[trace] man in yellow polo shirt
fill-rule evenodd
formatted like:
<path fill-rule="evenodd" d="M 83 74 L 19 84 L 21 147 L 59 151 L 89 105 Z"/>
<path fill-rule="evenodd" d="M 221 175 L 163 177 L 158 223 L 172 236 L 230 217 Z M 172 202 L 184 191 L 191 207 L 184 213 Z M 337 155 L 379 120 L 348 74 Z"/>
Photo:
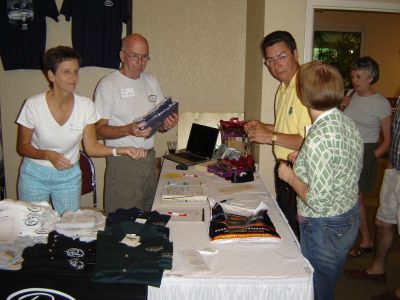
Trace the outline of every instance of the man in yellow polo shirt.
<path fill-rule="evenodd" d="M 290 33 L 285 31 L 276 31 L 267 35 L 263 40 L 261 46 L 262 54 L 264 58 L 264 63 L 273 77 L 281 82 L 276 95 L 275 102 L 275 124 L 268 124 L 253 120 L 246 123 L 245 128 L 251 142 L 262 144 L 269 144 L 273 145 L 273 151 L 277 162 L 274 169 L 275 179 L 275 187 L 278 204 L 288 221 L 297 237 L 299 233 L 297 218 L 296 194 L 292 188 L 277 176 L 277 169 L 281 160 L 288 160 L 288 155 L 294 151 L 300 149 L 305 135 L 305 126 L 312 124 L 306 107 L 302 105 L 296 94 L 296 74 L 299 67 L 297 46 L 294 39 Z"/>

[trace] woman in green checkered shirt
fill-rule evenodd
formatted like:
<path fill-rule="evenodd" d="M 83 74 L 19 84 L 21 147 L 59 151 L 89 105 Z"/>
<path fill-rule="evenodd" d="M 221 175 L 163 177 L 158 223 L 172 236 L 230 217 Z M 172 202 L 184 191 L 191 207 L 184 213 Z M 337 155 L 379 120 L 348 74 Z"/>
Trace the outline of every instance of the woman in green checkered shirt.
<path fill-rule="evenodd" d="M 343 98 L 343 82 L 340 74 L 334 67 L 319 61 L 313 61 L 302 66 L 298 72 L 296 87 L 298 95 L 301 101 L 308 109 L 313 123 L 294 164 L 293 170 L 283 163 L 279 168 L 279 176 L 293 187 L 298 196 L 298 210 L 300 229 L 300 241 L 302 254 L 309 260 L 314 269 L 314 274 L 313 278 L 315 299 L 333 300 L 336 282 L 342 270 L 348 252 L 356 238 L 358 230 L 358 181 L 362 166 L 363 142 L 359 132 L 353 121 L 336 108 Z"/>

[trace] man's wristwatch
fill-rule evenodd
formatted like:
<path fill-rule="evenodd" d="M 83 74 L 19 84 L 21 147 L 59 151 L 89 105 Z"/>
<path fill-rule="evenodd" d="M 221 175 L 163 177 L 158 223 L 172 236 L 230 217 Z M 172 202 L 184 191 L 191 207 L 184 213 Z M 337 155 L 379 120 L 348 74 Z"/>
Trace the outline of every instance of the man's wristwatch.
<path fill-rule="evenodd" d="M 277 138 L 277 133 L 275 132 L 273 132 L 271 139 L 273 146 L 277 140 L 278 136 Z"/>
<path fill-rule="evenodd" d="M 114 157 L 118 156 L 122 156 L 121 155 L 117 153 L 117 149 L 118 147 L 112 149 L 112 154 Z"/>

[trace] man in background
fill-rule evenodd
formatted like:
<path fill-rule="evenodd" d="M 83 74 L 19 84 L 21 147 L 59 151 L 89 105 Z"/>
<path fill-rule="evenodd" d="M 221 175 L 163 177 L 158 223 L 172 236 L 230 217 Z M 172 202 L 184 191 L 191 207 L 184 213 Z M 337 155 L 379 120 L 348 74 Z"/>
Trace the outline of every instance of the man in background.
<path fill-rule="evenodd" d="M 296 218 L 297 214 L 296 194 L 290 186 L 277 176 L 277 172 L 280 161 L 288 161 L 288 155 L 292 152 L 300 149 L 305 135 L 305 126 L 310 125 L 311 121 L 306 107 L 302 105 L 296 94 L 296 74 L 299 68 L 297 47 L 294 38 L 289 32 L 283 31 L 276 31 L 267 35 L 263 40 L 261 45 L 261 49 L 264 59 L 264 63 L 271 75 L 280 82 L 275 101 L 275 120 L 274 124 L 266 124 L 256 120 L 249 121 L 245 125 L 245 129 L 251 142 L 262 144 L 269 144 L 273 146 L 273 150 L 276 160 L 276 164 L 274 169 L 275 181 L 275 187 L 278 204 L 286 217 L 294 233 L 298 236 L 299 232 L 298 222 Z"/>
<path fill-rule="evenodd" d="M 149 46 L 146 38 L 139 34 L 132 34 L 122 39 L 122 47 L 119 53 L 121 64 L 120 69 L 104 77 L 99 83 L 95 92 L 95 106 L 101 118 L 96 127 L 98 138 L 105 140 L 106 145 L 114 147 L 132 146 L 146 149 L 149 155 L 144 159 L 138 160 L 133 163 L 124 156 L 108 157 L 105 178 L 105 210 L 107 214 L 119 208 L 130 208 L 135 207 L 146 210 L 151 209 L 157 185 L 156 167 L 154 145 L 155 134 L 150 136 L 152 128 L 140 129 L 139 124 L 133 121 L 149 112 L 155 106 L 164 99 L 163 93 L 157 80 L 153 75 L 144 72 L 147 64 L 150 59 L 149 52 Z M 165 132 L 176 126 L 179 118 L 177 114 L 173 114 L 165 119 L 159 131 Z"/>

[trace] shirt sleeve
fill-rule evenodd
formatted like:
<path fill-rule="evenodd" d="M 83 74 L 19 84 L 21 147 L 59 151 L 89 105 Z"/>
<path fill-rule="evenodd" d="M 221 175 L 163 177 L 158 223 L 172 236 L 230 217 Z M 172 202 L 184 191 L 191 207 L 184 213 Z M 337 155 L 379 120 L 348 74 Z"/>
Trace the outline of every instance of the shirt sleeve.
<path fill-rule="evenodd" d="M 35 115 L 34 108 L 31 101 L 27 100 L 23 106 L 19 115 L 17 119 L 17 123 L 31 129 L 34 129 L 35 127 Z"/>
<path fill-rule="evenodd" d="M 295 108 L 296 113 L 297 111 L 298 124 L 297 126 L 298 132 L 304 139 L 306 132 L 305 127 L 311 124 L 311 120 L 309 115 L 307 107 L 303 105 L 299 99 L 297 97 L 297 101 L 295 103 L 296 107 Z"/>
<path fill-rule="evenodd" d="M 94 104 L 95 108 L 99 115 L 101 119 L 110 119 L 112 111 L 113 103 L 112 89 L 106 84 L 102 82 L 100 82 L 97 87 L 95 91 Z"/>
<path fill-rule="evenodd" d="M 87 110 L 86 108 L 87 113 L 87 117 L 86 124 L 93 124 L 97 122 L 100 118 L 100 116 L 97 111 L 94 105 L 93 101 L 92 101 L 89 99 L 87 99 Z"/>
<path fill-rule="evenodd" d="M 324 142 L 320 141 L 315 141 L 312 145 L 308 144 L 305 150 L 307 154 L 306 168 L 307 172 L 309 190 L 307 196 L 307 205 L 313 210 L 319 213 L 322 213 L 330 207 L 329 200 L 331 197 L 332 189 L 334 186 L 335 173 L 333 167 L 335 164 L 333 161 L 333 156 L 330 150 Z"/>
<path fill-rule="evenodd" d="M 65 20 L 69 22 L 72 15 L 72 9 L 73 3 L 72 5 L 72 0 L 64 0 L 61 7 L 60 12 L 61 14 L 65 16 Z"/>
<path fill-rule="evenodd" d="M 51 18 L 55 21 L 58 22 L 59 11 L 58 10 L 57 6 L 55 2 L 55 0 L 48 0 L 47 3 L 45 13 L 46 11 L 46 16 L 50 17 Z"/>
<path fill-rule="evenodd" d="M 122 22 L 126 24 L 130 19 L 131 18 L 129 6 L 129 1 L 127 0 L 122 0 L 121 6 L 121 10 Z"/>
<path fill-rule="evenodd" d="M 380 110 L 381 108 L 380 114 L 380 118 L 378 119 L 382 120 L 388 116 L 392 114 L 390 102 L 385 98 L 383 98 L 382 101 L 382 105 L 380 105 Z"/>

